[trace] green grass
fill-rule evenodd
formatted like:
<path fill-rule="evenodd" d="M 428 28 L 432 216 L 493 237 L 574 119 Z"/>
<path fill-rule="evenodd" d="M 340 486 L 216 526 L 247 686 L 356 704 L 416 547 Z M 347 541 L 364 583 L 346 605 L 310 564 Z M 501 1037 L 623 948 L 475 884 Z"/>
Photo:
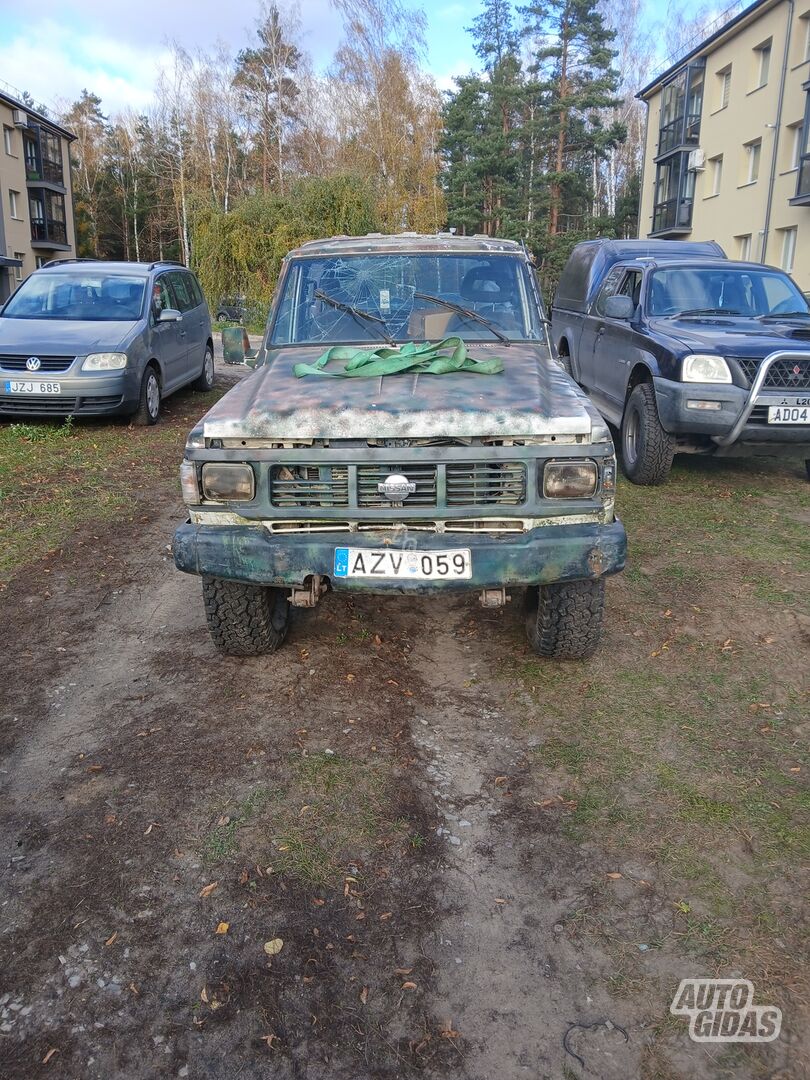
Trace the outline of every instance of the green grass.
<path fill-rule="evenodd" d="M 72 532 L 117 518 L 130 521 L 135 504 L 157 486 L 175 482 L 187 431 L 221 394 L 217 389 L 208 394 L 181 392 L 164 403 L 164 416 L 154 428 L 129 427 L 125 418 L 91 422 L 67 420 L 58 422 L 0 424 L 0 580 L 7 580 L 24 566 L 61 547 Z"/>

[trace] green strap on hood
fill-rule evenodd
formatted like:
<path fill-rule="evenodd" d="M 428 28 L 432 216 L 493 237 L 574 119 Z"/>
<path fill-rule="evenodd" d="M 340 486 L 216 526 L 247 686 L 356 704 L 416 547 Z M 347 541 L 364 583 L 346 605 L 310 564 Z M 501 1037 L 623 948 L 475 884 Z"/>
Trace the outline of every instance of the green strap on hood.
<path fill-rule="evenodd" d="M 417 344 L 409 342 L 398 348 L 385 346 L 373 350 L 359 349 L 353 346 L 334 346 L 317 359 L 314 364 L 299 363 L 294 366 L 294 374 L 299 378 L 310 375 L 334 377 L 375 377 L 406 372 L 417 374 L 444 374 L 461 371 L 483 374 L 497 374 L 504 371 L 503 361 L 498 358 L 477 361 L 468 356 L 466 346 L 460 337 L 448 337 L 440 342 Z M 342 370 L 325 370 L 331 360 L 346 361 Z"/>

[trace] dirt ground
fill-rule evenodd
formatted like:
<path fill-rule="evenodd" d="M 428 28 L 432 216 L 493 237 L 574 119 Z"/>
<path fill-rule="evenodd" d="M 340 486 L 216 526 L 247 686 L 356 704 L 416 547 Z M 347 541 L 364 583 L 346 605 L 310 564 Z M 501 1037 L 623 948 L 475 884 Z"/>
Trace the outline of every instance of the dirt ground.
<path fill-rule="evenodd" d="M 135 497 L 126 527 L 113 520 L 66 537 L 63 546 L 13 578 L 0 598 L 0 638 L 5 659 L 0 720 L 3 873 L 0 888 L 0 1077 L 93 1078 L 470 1078 L 797 1078 L 810 1076 L 802 869 L 792 808 L 778 840 L 746 862 L 755 832 L 716 808 L 743 798 L 709 788 L 696 803 L 674 773 L 681 741 L 690 753 L 758 755 L 762 724 L 785 731 L 784 790 L 807 777 L 797 755 L 807 744 L 807 620 L 789 599 L 770 603 L 737 563 L 735 584 L 662 572 L 684 555 L 662 550 L 667 526 L 608 588 L 609 627 L 603 652 L 587 665 L 551 666 L 534 661 L 524 643 L 519 596 L 502 612 L 484 612 L 471 597 L 444 601 L 330 595 L 316 612 L 297 612 L 286 646 L 275 657 L 242 660 L 218 656 L 207 636 L 198 580 L 175 571 L 168 545 L 183 512 L 172 476 Z M 746 941 L 757 943 L 755 981 L 762 1001 L 774 993 L 786 1015 L 779 1041 L 754 1048 L 696 1046 L 667 1009 L 681 977 L 731 973 L 754 956 L 704 929 L 726 925 L 696 885 L 685 901 L 689 870 L 673 861 L 692 846 L 705 854 L 730 897 L 762 893 L 775 924 L 761 940 L 757 913 Z M 803 481 L 794 467 L 687 466 L 671 482 L 737 492 L 788 515 Z M 724 712 L 712 707 L 710 748 L 676 711 L 701 680 L 694 666 L 707 658 Z M 779 586 L 802 598 L 810 569 L 802 556 L 779 568 Z M 706 520 L 702 560 L 711 565 L 714 524 Z M 733 658 L 768 684 L 744 683 Z M 655 682 L 632 681 L 649 667 Z"/>

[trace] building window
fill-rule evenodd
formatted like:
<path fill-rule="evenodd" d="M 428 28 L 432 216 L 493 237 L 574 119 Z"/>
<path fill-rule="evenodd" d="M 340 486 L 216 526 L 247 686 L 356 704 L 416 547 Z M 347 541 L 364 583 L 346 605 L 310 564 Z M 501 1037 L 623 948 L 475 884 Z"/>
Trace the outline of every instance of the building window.
<path fill-rule="evenodd" d="M 11 218 L 18 219 L 20 218 L 20 192 L 10 189 L 9 192 L 9 198 L 10 214 Z"/>
<path fill-rule="evenodd" d="M 794 267 L 797 236 L 797 226 L 780 230 L 782 235 L 781 266 L 787 273 L 791 273 Z"/>
<path fill-rule="evenodd" d="M 44 267 L 50 260 L 48 256 L 35 256 L 35 265 L 36 269 L 40 269 Z"/>
<path fill-rule="evenodd" d="M 750 261 L 751 257 L 752 234 L 745 234 L 736 237 L 737 245 L 737 256 L 740 261 Z"/>
<path fill-rule="evenodd" d="M 730 98 L 732 70 L 732 66 L 730 65 L 724 69 L 717 73 L 718 85 L 717 111 L 728 108 Z"/>
<path fill-rule="evenodd" d="M 3 138 L 5 153 L 10 156 L 14 156 L 13 143 L 13 128 L 3 125 Z"/>
<path fill-rule="evenodd" d="M 719 155 L 709 160 L 710 183 L 711 185 L 710 196 L 716 196 L 720 194 L 722 180 L 723 166 L 723 155 Z"/>
<path fill-rule="evenodd" d="M 761 138 L 745 145 L 745 161 L 744 184 L 752 184 L 758 181 L 761 157 Z"/>
<path fill-rule="evenodd" d="M 768 83 L 770 68 L 772 48 L 772 39 L 769 39 L 754 49 L 754 90 L 764 87 Z"/>
<path fill-rule="evenodd" d="M 801 36 L 802 50 L 802 54 L 800 59 L 800 63 L 806 62 L 810 61 L 810 12 L 807 12 L 800 17 L 800 22 L 802 30 Z"/>
<path fill-rule="evenodd" d="M 684 69 L 663 87 L 659 131 L 658 155 L 662 156 L 681 146 L 698 144 L 703 100 L 704 78 L 704 62 L 701 61 Z"/>
<path fill-rule="evenodd" d="M 789 136 L 787 151 L 787 156 L 786 171 L 795 171 L 800 167 L 804 138 L 804 125 L 802 121 L 789 126 L 788 130 Z"/>
<path fill-rule="evenodd" d="M 67 245 L 65 202 L 63 194 L 47 190 L 32 192 L 29 197 L 32 242 L 36 244 L 52 244 Z"/>
<path fill-rule="evenodd" d="M 689 152 L 681 152 L 672 155 L 658 164 L 657 168 L 653 222 L 653 233 L 688 233 L 691 229 L 695 182 L 695 173 L 688 168 Z"/>
<path fill-rule="evenodd" d="M 808 91 L 807 98 L 805 119 L 801 129 L 801 137 L 799 141 L 798 176 L 797 183 L 796 200 L 800 200 L 805 206 L 810 199 L 810 83 L 806 83 L 804 88 Z"/>
<path fill-rule="evenodd" d="M 14 268 L 14 274 L 16 282 L 21 282 L 23 277 L 23 273 L 25 257 L 25 253 L 15 251 L 13 254 L 13 258 L 21 263 L 21 265 Z"/>

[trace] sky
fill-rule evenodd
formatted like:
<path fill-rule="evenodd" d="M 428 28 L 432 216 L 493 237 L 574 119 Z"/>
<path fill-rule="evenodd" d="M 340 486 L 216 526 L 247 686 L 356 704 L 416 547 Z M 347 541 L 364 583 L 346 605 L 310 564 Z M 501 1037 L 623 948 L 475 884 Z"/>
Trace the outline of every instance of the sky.
<path fill-rule="evenodd" d="M 54 111 L 77 98 L 84 87 L 98 94 L 108 115 L 128 107 L 136 111 L 149 103 L 158 69 L 167 62 L 168 42 L 176 40 L 188 51 L 213 50 L 219 40 L 233 53 L 251 42 L 259 8 L 259 0 L 167 0 L 160 3 L 139 3 L 127 0 L 39 0 L 34 4 L 20 4 L 18 0 L 0 0 L 0 88 L 12 93 L 25 90 Z M 463 3 L 450 0 L 403 0 L 408 7 L 424 7 L 428 13 L 426 65 L 442 89 L 451 89 L 454 77 L 478 66 L 466 29 L 481 6 L 474 0 Z M 316 69 L 324 69 L 341 37 L 341 22 L 328 0 L 299 0 L 302 45 L 313 58 Z M 681 0 L 686 13 L 700 0 Z M 659 0 L 645 0 L 648 10 L 662 6 Z"/>

